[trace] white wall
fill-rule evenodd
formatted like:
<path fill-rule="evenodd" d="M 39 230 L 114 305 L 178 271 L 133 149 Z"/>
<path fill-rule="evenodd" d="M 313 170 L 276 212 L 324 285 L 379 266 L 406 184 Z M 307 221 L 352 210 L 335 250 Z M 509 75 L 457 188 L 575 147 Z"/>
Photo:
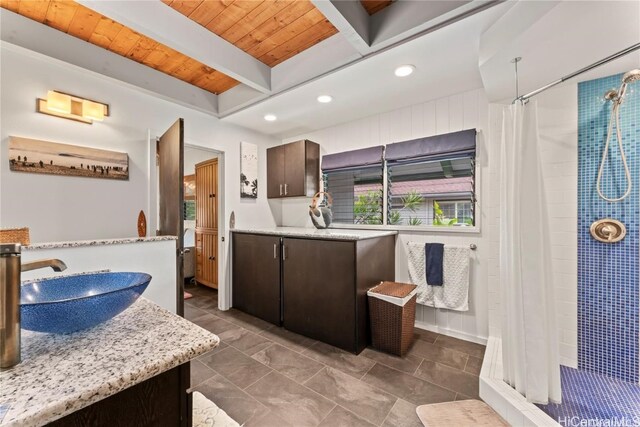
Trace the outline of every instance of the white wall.
<path fill-rule="evenodd" d="M 39 54 L 2 42 L 0 53 L 0 65 L 2 94 L 0 105 L 0 227 L 30 226 L 33 242 L 123 237 L 137 236 L 136 220 L 139 210 L 144 209 L 150 222 L 149 230 L 154 230 L 155 182 L 155 159 L 150 158 L 154 148 L 148 140 L 160 135 L 178 118 L 185 118 L 185 143 L 216 149 L 224 153 L 223 171 L 224 181 L 220 235 L 224 237 L 231 212 L 235 212 L 237 226 L 271 226 L 280 221 L 280 203 L 268 203 L 263 183 L 257 199 L 240 199 L 239 170 L 239 143 L 246 140 L 259 146 L 259 181 L 266 184 L 266 148 L 280 142 L 273 138 L 222 121 L 206 114 L 161 99 L 126 84 Z M 9 171 L 7 155 L 8 137 L 12 135 L 127 152 L 130 157 L 130 180 L 122 182 L 85 178 L 27 174 Z M 102 122 L 89 125 L 35 113 L 35 99 L 45 95 L 50 88 L 109 103 L 112 114 Z M 225 283 L 229 267 L 227 262 L 228 240 L 227 236 L 226 242 L 221 244 L 221 283 Z M 221 300 L 226 298 L 223 290 Z"/>
<path fill-rule="evenodd" d="M 490 159 L 486 145 L 488 124 L 488 102 L 482 89 L 471 91 L 381 114 L 287 139 L 283 143 L 307 138 L 320 144 L 322 155 L 376 145 L 382 145 L 400 141 L 472 128 L 477 128 L 479 132 L 478 145 L 478 164 L 477 193 L 479 202 L 478 217 L 480 231 L 476 233 L 418 232 L 400 232 L 396 246 L 396 281 L 408 281 L 406 245 L 408 241 L 425 242 L 429 241 L 465 246 L 475 242 L 477 249 L 472 255 L 470 294 L 470 310 L 465 313 L 420 306 L 416 314 L 417 325 L 448 334 L 482 342 L 488 335 L 487 278 L 488 266 L 488 229 L 484 195 L 488 193 Z M 283 200 L 282 226 L 312 226 L 308 217 L 308 198 Z"/>
<path fill-rule="evenodd" d="M 184 176 L 195 174 L 195 165 L 202 162 L 218 157 L 218 154 L 215 152 L 198 148 L 187 146 L 184 150 Z"/>
<path fill-rule="evenodd" d="M 238 181 L 239 169 L 239 142 L 243 140 L 259 144 L 260 150 L 260 175 L 262 182 L 266 182 L 265 149 L 278 142 L 267 136 L 232 125 L 226 124 L 213 117 L 146 94 L 133 88 L 82 69 L 2 43 L 1 72 L 2 97 L 1 101 L 0 200 L 0 222 L 3 227 L 24 225 L 30 227 L 34 242 L 135 236 L 138 210 L 149 210 L 149 154 L 148 131 L 153 138 L 160 135 L 179 117 L 185 118 L 185 139 L 187 143 L 217 149 L 226 153 L 225 172 L 225 199 L 227 210 L 226 224 L 231 210 L 236 211 L 236 224 L 269 225 L 276 223 L 273 215 L 252 216 L 254 210 L 271 212 L 264 190 L 256 200 L 240 202 Z M 8 170 L 7 147 L 9 135 L 82 145 L 127 152 L 130 157 L 130 180 L 122 182 L 96 179 L 15 173 Z M 89 125 L 36 113 L 34 107 L 36 98 L 45 96 L 48 89 L 57 89 L 108 103 L 112 114 L 102 122 Z"/>

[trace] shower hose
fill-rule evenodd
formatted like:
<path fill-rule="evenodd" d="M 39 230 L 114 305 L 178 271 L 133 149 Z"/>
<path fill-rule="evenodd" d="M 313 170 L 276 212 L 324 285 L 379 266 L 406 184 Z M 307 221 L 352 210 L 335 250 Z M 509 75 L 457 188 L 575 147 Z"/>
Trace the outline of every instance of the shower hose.
<path fill-rule="evenodd" d="M 621 102 L 615 100 L 613 107 L 610 120 L 603 154 L 597 177 L 596 189 L 599 196 L 604 200 L 610 202 L 618 202 L 623 200 L 628 197 L 631 192 L 632 186 L 632 180 L 623 146 L 622 137 L 620 128 L 619 109 Z M 627 186 L 625 193 L 620 198 L 609 198 L 604 195 L 601 188 L 601 181 L 604 167 L 608 154 L 610 141 L 612 133 L 614 121 L 615 121 L 616 133 L 617 139 L 622 161 L 625 171 Z"/>

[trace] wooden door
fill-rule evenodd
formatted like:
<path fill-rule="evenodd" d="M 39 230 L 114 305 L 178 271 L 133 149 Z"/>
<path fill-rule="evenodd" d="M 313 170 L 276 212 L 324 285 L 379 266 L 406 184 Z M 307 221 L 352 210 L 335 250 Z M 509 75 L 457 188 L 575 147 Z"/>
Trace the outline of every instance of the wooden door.
<path fill-rule="evenodd" d="M 179 119 L 157 140 L 157 149 L 159 160 L 158 166 L 159 172 L 159 235 L 177 236 L 176 268 L 177 272 L 176 285 L 177 306 L 176 311 L 179 315 L 183 315 L 184 307 L 183 251 L 184 220 L 183 201 L 183 179 L 184 167 L 183 163 L 184 147 L 184 119 Z"/>
<path fill-rule="evenodd" d="M 183 267 L 184 245 L 184 207 L 184 120 L 180 118 L 157 140 L 158 165 L 159 219 L 159 230 L 158 235 L 169 235 L 177 237 L 176 246 L 176 294 L 177 304 L 176 311 L 178 315 L 184 316 L 184 276 Z M 177 367 L 179 388 L 176 392 L 190 388 L 190 364 L 186 363 Z M 180 426 L 191 425 L 191 416 L 192 410 L 191 399 L 180 399 Z"/>
<path fill-rule="evenodd" d="M 276 236 L 256 235 L 240 233 L 233 233 L 232 257 L 233 263 L 232 272 L 233 288 L 233 307 L 274 324 L 280 325 L 281 314 L 280 307 L 281 302 L 280 281 L 280 237 Z"/>
<path fill-rule="evenodd" d="M 355 243 L 331 240 L 302 239 L 284 238 L 283 243 L 282 281 L 283 285 L 283 326 L 289 330 L 327 343 L 351 352 L 357 352 L 356 342 L 355 267 Z"/>
<path fill-rule="evenodd" d="M 284 186 L 285 180 L 284 176 L 285 166 L 285 146 L 278 146 L 267 149 L 267 198 L 278 198 L 284 196 Z"/>
<path fill-rule="evenodd" d="M 218 289 L 218 204 L 218 159 L 212 159 L 196 165 L 196 282 Z"/>
<path fill-rule="evenodd" d="M 285 187 L 284 196 L 290 197 L 305 196 L 305 169 L 306 165 L 305 156 L 305 140 L 284 145 L 284 157 L 285 161 L 284 170 L 284 179 Z"/>

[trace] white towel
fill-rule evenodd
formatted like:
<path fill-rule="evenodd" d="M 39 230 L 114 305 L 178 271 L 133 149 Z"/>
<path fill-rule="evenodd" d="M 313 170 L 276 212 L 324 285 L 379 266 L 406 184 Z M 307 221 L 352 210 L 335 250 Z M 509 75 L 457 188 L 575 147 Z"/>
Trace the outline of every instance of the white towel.
<path fill-rule="evenodd" d="M 410 281 L 417 286 L 417 303 L 433 307 L 462 311 L 468 311 L 469 270 L 470 248 L 444 245 L 443 264 L 443 286 L 429 286 L 426 281 L 425 243 L 408 242 L 408 264 Z"/>

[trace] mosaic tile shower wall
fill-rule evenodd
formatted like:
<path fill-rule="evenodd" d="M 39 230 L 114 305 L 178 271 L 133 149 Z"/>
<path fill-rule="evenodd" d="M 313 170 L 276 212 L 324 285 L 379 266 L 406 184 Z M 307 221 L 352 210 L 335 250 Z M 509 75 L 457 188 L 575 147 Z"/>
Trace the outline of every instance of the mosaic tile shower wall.
<path fill-rule="evenodd" d="M 630 196 L 621 202 L 611 203 L 600 199 L 596 190 L 596 181 L 605 141 L 612 103 L 603 98 L 607 90 L 620 88 L 622 74 L 585 82 L 578 84 L 578 317 L 578 368 L 628 381 L 639 382 L 640 307 L 639 284 L 639 260 L 640 185 L 638 180 L 640 173 L 640 83 L 634 83 L 629 86 L 625 100 L 620 109 L 620 122 L 625 152 L 633 180 L 633 187 Z M 603 193 L 610 198 L 620 197 L 626 190 L 625 174 L 617 141 L 614 133 L 611 139 L 608 158 L 603 172 L 602 187 Z M 621 242 L 610 244 L 598 242 L 590 236 L 589 227 L 593 221 L 608 217 L 616 219 L 627 225 L 627 235 Z"/>

